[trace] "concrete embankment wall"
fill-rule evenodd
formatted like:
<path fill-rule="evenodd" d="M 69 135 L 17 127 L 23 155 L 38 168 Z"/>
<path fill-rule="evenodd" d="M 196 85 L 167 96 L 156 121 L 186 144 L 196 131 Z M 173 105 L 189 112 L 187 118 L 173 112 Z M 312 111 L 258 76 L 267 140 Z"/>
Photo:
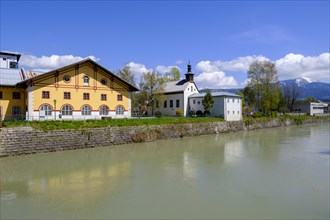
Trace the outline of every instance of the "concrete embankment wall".
<path fill-rule="evenodd" d="M 249 123 L 240 121 L 238 122 L 214 122 L 187 124 L 154 125 L 146 126 L 118 127 L 95 128 L 71 130 L 60 130 L 44 131 L 36 130 L 30 127 L 25 127 L 3 128 L 0 132 L 0 157 L 34 153 L 58 151 L 76 149 L 116 145 L 128 143 L 146 142 L 164 139 L 178 138 L 182 137 L 203 135 L 237 131 L 295 125 L 298 123 L 293 120 L 288 120 L 282 121 L 278 119 L 265 122 Z M 303 124 L 325 122 L 330 122 L 330 118 L 310 118 L 302 122 Z"/>

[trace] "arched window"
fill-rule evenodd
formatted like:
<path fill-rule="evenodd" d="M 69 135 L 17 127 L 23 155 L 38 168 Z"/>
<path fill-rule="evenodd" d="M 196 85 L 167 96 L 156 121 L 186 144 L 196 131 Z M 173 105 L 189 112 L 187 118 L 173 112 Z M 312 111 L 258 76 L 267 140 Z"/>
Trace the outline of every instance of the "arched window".
<path fill-rule="evenodd" d="M 47 116 L 51 116 L 52 114 L 52 109 L 50 105 L 44 104 L 46 105 L 42 105 L 40 108 L 40 111 L 42 111 L 46 114 L 43 115 Z"/>
<path fill-rule="evenodd" d="M 116 107 L 116 114 L 119 115 L 123 115 L 124 114 L 124 110 L 123 106 L 120 105 Z"/>
<path fill-rule="evenodd" d="M 99 110 L 99 115 L 108 115 L 109 108 L 107 107 L 109 106 L 103 105 L 102 105 Z"/>
<path fill-rule="evenodd" d="M 81 114 L 84 115 L 91 115 L 91 110 L 90 106 L 86 105 L 84 105 L 81 110 Z"/>
<path fill-rule="evenodd" d="M 62 107 L 61 112 L 61 113 L 63 116 L 68 115 L 72 115 L 72 107 L 68 105 L 66 105 Z"/>
<path fill-rule="evenodd" d="M 88 76 L 84 76 L 83 78 L 84 82 L 84 86 L 89 86 L 89 77 Z"/>

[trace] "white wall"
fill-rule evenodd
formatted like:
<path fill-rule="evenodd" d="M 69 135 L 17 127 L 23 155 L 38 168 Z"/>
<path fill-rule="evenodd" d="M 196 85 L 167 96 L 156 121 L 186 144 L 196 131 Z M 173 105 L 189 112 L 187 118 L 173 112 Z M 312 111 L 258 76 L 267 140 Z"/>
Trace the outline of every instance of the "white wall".
<path fill-rule="evenodd" d="M 176 110 L 181 109 L 183 112 L 184 108 L 184 94 L 182 93 L 178 94 L 170 94 L 164 95 L 162 99 L 160 100 L 159 107 L 160 107 L 159 110 L 161 111 L 162 115 L 173 116 L 177 115 L 176 114 Z M 176 100 L 179 100 L 179 107 L 176 107 Z M 170 107 L 170 100 L 174 101 L 173 102 L 173 107 Z M 168 107 L 164 108 L 164 102 L 167 101 L 167 106 Z"/>
<path fill-rule="evenodd" d="M 224 107 L 225 105 L 224 112 L 225 110 L 224 115 L 225 115 L 224 119 L 227 121 L 237 121 L 242 119 L 242 101 L 240 98 L 236 97 L 225 97 L 224 100 Z"/>
<path fill-rule="evenodd" d="M 17 60 L 16 56 L 4 55 L 0 55 L 0 68 L 10 68 L 10 62 L 17 62 Z"/>

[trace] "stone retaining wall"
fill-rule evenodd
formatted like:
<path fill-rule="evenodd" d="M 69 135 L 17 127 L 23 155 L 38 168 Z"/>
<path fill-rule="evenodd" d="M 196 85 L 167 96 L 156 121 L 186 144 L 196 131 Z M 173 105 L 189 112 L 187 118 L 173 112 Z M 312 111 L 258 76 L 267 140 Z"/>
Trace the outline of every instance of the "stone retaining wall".
<path fill-rule="evenodd" d="M 76 149 L 116 145 L 129 143 L 146 142 L 158 140 L 211 134 L 216 134 L 226 132 L 230 132 L 283 126 L 296 125 L 296 121 L 290 120 L 283 121 L 275 119 L 268 122 L 245 124 L 241 121 L 237 122 L 214 122 L 187 124 L 154 125 L 146 126 L 118 127 L 92 128 L 88 129 L 68 130 L 69 129 L 61 130 L 45 131 L 35 130 L 30 127 L 3 128 L 0 132 L 0 157 L 24 154 L 28 154 Z M 330 122 L 330 118 L 323 118 L 321 119 L 308 119 L 303 122 L 304 124 L 322 122 Z"/>

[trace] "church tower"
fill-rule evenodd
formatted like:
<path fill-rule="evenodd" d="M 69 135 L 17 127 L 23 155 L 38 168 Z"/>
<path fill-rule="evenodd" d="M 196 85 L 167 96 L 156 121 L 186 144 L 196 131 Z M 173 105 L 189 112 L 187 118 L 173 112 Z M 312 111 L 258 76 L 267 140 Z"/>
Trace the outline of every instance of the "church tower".
<path fill-rule="evenodd" d="M 191 67 L 190 60 L 187 66 L 187 73 L 185 74 L 186 78 L 186 81 L 189 82 L 194 82 L 194 75 L 191 70 Z"/>

